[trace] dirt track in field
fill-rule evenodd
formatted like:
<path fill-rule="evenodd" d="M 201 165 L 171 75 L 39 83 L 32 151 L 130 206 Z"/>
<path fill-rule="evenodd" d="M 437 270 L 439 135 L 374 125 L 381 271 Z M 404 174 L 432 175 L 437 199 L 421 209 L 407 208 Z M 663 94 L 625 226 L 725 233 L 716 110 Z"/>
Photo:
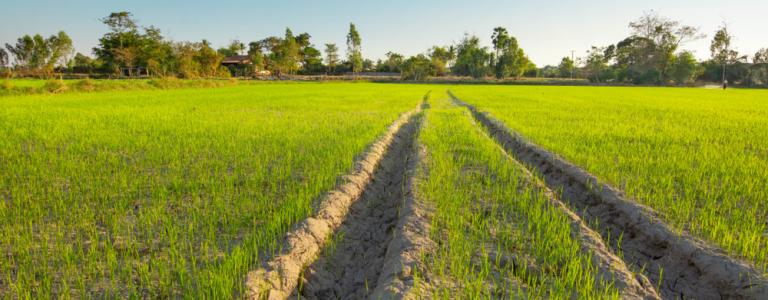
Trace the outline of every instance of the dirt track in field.
<path fill-rule="evenodd" d="M 361 198 L 353 204 L 346 218 L 335 235 L 337 240 L 330 243 L 318 260 L 306 268 L 299 286 L 290 298 L 299 297 L 309 299 L 360 299 L 369 298 L 378 289 L 387 289 L 379 286 L 379 280 L 385 267 L 388 248 L 394 248 L 393 253 L 401 252 L 400 245 L 392 241 L 399 223 L 401 206 L 411 195 L 410 183 L 417 160 L 415 140 L 420 124 L 420 116 L 414 116 L 412 120 L 401 129 L 395 137 L 395 141 L 385 155 L 380 165 L 376 170 L 372 181 L 365 189 Z M 383 280 L 383 285 L 389 281 Z"/>
<path fill-rule="evenodd" d="M 513 156 L 541 175 L 551 190 L 562 191 L 562 198 L 590 224 L 598 224 L 596 230 L 612 237 L 624 236 L 618 249 L 623 253 L 625 262 L 634 266 L 636 270 L 643 270 L 664 299 L 765 299 L 768 294 L 768 280 L 748 264 L 732 258 L 718 249 L 684 233 L 680 235 L 656 216 L 651 209 L 624 198 L 621 192 L 608 185 L 599 183 L 594 176 L 515 134 L 498 121 L 468 105 L 449 93 L 456 103 L 469 109 L 478 121 L 486 127 L 492 137 Z"/>
<path fill-rule="evenodd" d="M 316 291 L 325 290 L 322 279 L 328 278 L 314 270 L 327 271 L 332 276 L 347 276 L 345 267 L 339 272 L 332 268 L 316 268 L 320 262 L 334 257 L 317 259 L 340 225 L 344 227 L 341 232 L 347 237 L 336 244 L 337 252 L 354 251 L 356 257 L 355 264 L 349 266 L 356 274 L 366 276 L 368 289 L 376 285 L 378 278 L 372 274 L 381 272 L 387 249 L 387 243 L 391 238 L 391 228 L 397 224 L 397 209 L 407 193 L 402 189 L 407 186 L 405 174 L 411 162 L 407 159 L 420 123 L 422 106 L 417 109 L 405 114 L 392 124 L 384 136 L 375 143 L 357 164 L 355 173 L 345 177 L 345 183 L 332 191 L 322 200 L 317 214 L 306 219 L 286 236 L 285 250 L 271 260 L 264 262 L 262 267 L 250 272 L 246 279 L 246 299 L 284 299 L 296 292 L 302 277 L 309 279 L 300 291 L 307 291 L 308 298 Z M 338 278 L 339 283 L 333 285 L 344 294 L 354 293 L 360 295 L 361 285 Z M 363 248 L 354 248 L 353 239 L 368 245 Z M 369 270 L 364 266 L 376 263 L 378 270 Z M 308 265 L 308 276 L 303 276 L 304 270 Z M 363 291 L 367 283 L 363 280 Z"/>
<path fill-rule="evenodd" d="M 615 255 L 612 251 L 604 242 L 599 234 L 587 226 L 585 222 L 562 202 L 557 194 L 546 186 L 545 182 L 538 178 L 516 159 L 510 158 L 513 162 L 519 165 L 525 172 L 527 181 L 542 190 L 554 207 L 558 208 L 570 221 L 571 235 L 581 244 L 581 250 L 591 256 L 591 262 L 597 271 L 597 286 L 604 282 L 613 282 L 622 299 L 659 299 L 660 297 L 652 284 L 644 274 L 634 274 L 622 259 Z M 501 151 L 506 151 L 500 145 Z"/>

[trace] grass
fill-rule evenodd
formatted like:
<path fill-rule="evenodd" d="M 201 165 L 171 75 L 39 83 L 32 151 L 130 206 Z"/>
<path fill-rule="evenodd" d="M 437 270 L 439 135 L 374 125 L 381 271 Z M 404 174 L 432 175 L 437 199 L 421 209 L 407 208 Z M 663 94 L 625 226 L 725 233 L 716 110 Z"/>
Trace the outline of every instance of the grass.
<path fill-rule="evenodd" d="M 650 206 L 672 225 L 718 245 L 733 255 L 747 259 L 764 272 L 768 270 L 768 145 L 768 92 L 763 90 L 720 90 L 653 88 L 637 88 L 457 86 L 452 88 L 458 97 L 477 106 L 479 110 L 488 112 L 525 137 L 591 172 L 603 180 L 624 190 L 630 198 Z"/>
<path fill-rule="evenodd" d="M 440 96 L 446 85 L 346 83 L 275 83 L 163 79 L 62 81 L 9 80 L 0 84 L 0 298 L 233 298 L 241 295 L 246 272 L 277 251 L 290 226 L 314 212 L 316 201 L 350 171 L 356 158 L 402 113 L 416 107 L 426 90 Z M 449 87 L 458 97 L 491 114 L 536 143 L 559 154 L 654 209 L 670 224 L 721 246 L 732 255 L 749 260 L 765 272 L 768 266 L 768 116 L 767 91 L 753 90 L 464 85 Z M 598 282 L 588 256 L 572 237 L 568 221 L 470 117 L 467 111 L 438 96 L 418 138 L 428 151 L 419 175 L 416 193 L 435 208 L 431 233 L 438 250 L 422 258 L 429 274 L 428 296 L 438 298 L 618 298 L 617 292 L 610 282 Z"/>
<path fill-rule="evenodd" d="M 349 172 L 356 157 L 403 112 L 415 108 L 427 88 L 418 86 L 390 86 L 336 83 L 332 84 L 261 84 L 213 89 L 180 89 L 161 91 L 102 92 L 8 96 L 0 99 L 0 200 L 0 298 L 231 298 L 241 292 L 245 275 L 260 257 L 274 253 L 291 225 L 311 214 L 316 200 L 335 185 L 340 176 Z"/>
<path fill-rule="evenodd" d="M 463 299 L 489 298 L 618 299 L 618 292 L 610 282 L 598 282 L 596 275 L 597 271 L 590 263 L 590 256 L 582 251 L 579 242 L 572 237 L 569 219 L 547 199 L 543 191 L 533 185 L 521 166 L 517 165 L 488 137 L 479 124 L 473 122 L 467 110 L 453 105 L 443 95 L 428 112 L 419 140 L 427 152 L 417 183 L 417 195 L 434 208 L 430 233 L 437 246 L 436 252 L 423 256 L 423 262 L 430 277 L 430 283 L 425 285 L 428 298 Z"/>
<path fill-rule="evenodd" d="M 202 79 L 198 80 L 181 80 L 173 78 L 157 78 L 155 79 L 117 80 L 105 79 L 94 79 L 64 80 L 54 79 L 50 80 L 32 79 L 10 79 L 0 80 L 0 97 L 41 94 L 55 94 L 77 92 L 120 91 L 137 90 L 153 90 L 187 88 L 208 88 L 252 84 L 262 84 L 264 83 L 251 81 Z"/>

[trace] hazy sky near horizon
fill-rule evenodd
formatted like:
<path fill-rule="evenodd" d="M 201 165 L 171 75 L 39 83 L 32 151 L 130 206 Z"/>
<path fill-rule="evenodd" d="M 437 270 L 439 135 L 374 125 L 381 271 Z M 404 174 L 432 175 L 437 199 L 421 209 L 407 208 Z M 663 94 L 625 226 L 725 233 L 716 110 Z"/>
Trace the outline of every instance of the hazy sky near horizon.
<path fill-rule="evenodd" d="M 376 60 L 389 51 L 410 55 L 421 53 L 433 45 L 451 44 L 461 39 L 465 33 L 478 35 L 487 46 L 493 29 L 496 25 L 506 27 L 537 65 L 557 64 L 563 56 L 570 56 L 573 49 L 579 57 L 592 45 L 604 46 L 618 42 L 629 34 L 628 23 L 651 10 L 686 24 L 698 27 L 709 36 L 705 39 L 687 44 L 683 48 L 691 50 L 700 58 L 709 58 L 709 42 L 716 29 L 725 21 L 736 38 L 733 43 L 737 50 L 751 56 L 759 49 L 768 46 L 768 16 L 768 0 L 715 1 L 711 0 L 577 1 L 558 0 L 524 1 L 484 0 L 474 1 L 448 0 L 375 1 L 335 0 L 316 1 L 302 0 L 263 1 L 121 0 L 0 0 L 0 44 L 13 43 L 20 35 L 39 33 L 47 36 L 63 29 L 72 37 L 76 50 L 90 55 L 99 38 L 108 28 L 98 20 L 111 12 L 126 10 L 132 12 L 141 25 L 159 27 L 167 38 L 178 41 L 196 41 L 207 39 L 217 47 L 225 45 L 233 39 L 249 42 L 273 35 L 282 36 L 287 26 L 295 33 L 309 32 L 313 42 L 322 50 L 323 44 L 331 42 L 345 50 L 345 38 L 350 22 L 354 22 L 361 34 L 364 57 Z"/>

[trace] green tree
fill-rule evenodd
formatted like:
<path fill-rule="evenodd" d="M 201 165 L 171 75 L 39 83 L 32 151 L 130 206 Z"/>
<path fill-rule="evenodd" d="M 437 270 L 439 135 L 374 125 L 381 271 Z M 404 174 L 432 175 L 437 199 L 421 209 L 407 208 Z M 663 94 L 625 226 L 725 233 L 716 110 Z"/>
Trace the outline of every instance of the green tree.
<path fill-rule="evenodd" d="M 656 81 L 663 84 L 668 78 L 669 69 L 675 58 L 675 53 L 682 44 L 705 37 L 705 35 L 699 33 L 697 28 L 691 26 L 683 25 L 678 21 L 672 20 L 662 16 L 654 12 L 647 12 L 635 21 L 631 22 L 629 26 L 632 30 L 632 36 L 641 38 L 647 41 L 644 45 L 648 54 L 646 63 L 653 67 L 657 76 Z"/>
<path fill-rule="evenodd" d="M 608 46 L 602 56 L 608 61 L 615 61 L 614 67 L 618 80 L 639 83 L 665 83 L 671 79 L 670 68 L 681 45 L 691 41 L 703 38 L 704 34 L 699 34 L 698 29 L 691 26 L 683 25 L 678 21 L 672 20 L 653 12 L 646 12 L 644 15 L 629 24 L 631 35 L 614 45 Z"/>
<path fill-rule="evenodd" d="M 739 54 L 731 46 L 731 41 L 733 37 L 728 30 L 727 25 L 723 24 L 715 34 L 711 43 L 710 48 L 712 60 L 718 63 L 722 66 L 722 82 L 725 88 L 726 82 L 726 73 L 728 65 L 734 63 L 738 60 Z"/>
<path fill-rule="evenodd" d="M 269 50 L 266 61 L 266 67 L 280 77 L 283 74 L 294 74 L 301 66 L 302 58 L 300 46 L 292 32 L 289 28 L 286 28 L 284 38 L 270 37 L 264 39 L 258 42 L 265 49 Z"/>
<path fill-rule="evenodd" d="M 612 58 L 616 61 L 615 65 L 618 70 L 618 79 L 621 81 L 628 81 L 636 83 L 645 83 L 658 81 L 659 73 L 655 66 L 654 53 L 654 45 L 652 41 L 646 38 L 637 36 L 631 36 L 621 41 L 614 46 L 610 46 L 605 49 L 602 55 L 604 60 L 608 61 Z M 611 57 L 605 54 L 611 54 Z"/>
<path fill-rule="evenodd" d="M 302 33 L 295 37 L 295 40 L 299 50 L 300 62 L 301 67 L 302 71 L 306 74 L 313 74 L 317 73 L 322 72 L 323 67 L 322 60 L 322 54 L 311 42 L 311 35 L 307 33 Z"/>
<path fill-rule="evenodd" d="M 232 40 L 227 46 L 219 49 L 216 51 L 218 52 L 226 57 L 241 55 L 244 51 L 245 50 L 245 46 L 241 41 L 237 40 Z"/>
<path fill-rule="evenodd" d="M 676 55 L 671 65 L 670 69 L 670 73 L 671 77 L 676 83 L 680 85 L 689 83 L 695 79 L 699 72 L 699 66 L 692 52 L 687 51 L 683 51 Z"/>
<path fill-rule="evenodd" d="M 370 59 L 364 59 L 363 61 L 362 70 L 365 72 L 375 71 L 375 63 Z"/>
<path fill-rule="evenodd" d="M 404 56 L 398 53 L 392 52 L 391 51 L 385 54 L 386 60 L 382 62 L 381 67 L 378 71 L 385 72 L 402 72 L 402 66 L 404 62 Z"/>
<path fill-rule="evenodd" d="M 300 65 L 299 65 L 301 57 L 300 54 L 300 48 L 292 32 L 289 28 L 286 28 L 285 36 L 281 48 L 281 53 L 279 61 L 283 71 L 289 74 L 293 74 L 299 69 Z"/>
<path fill-rule="evenodd" d="M 132 69 L 135 65 L 139 55 L 139 50 L 141 42 L 141 36 L 138 31 L 138 27 L 130 12 L 123 11 L 121 12 L 114 12 L 100 20 L 110 28 L 110 32 L 104 35 L 99 41 L 99 47 L 94 48 L 94 52 L 98 58 L 105 62 L 105 65 L 115 73 L 119 75 L 121 66 L 129 68 L 129 76 L 132 76 Z"/>
<path fill-rule="evenodd" d="M 338 48 L 335 43 L 329 43 L 325 45 L 325 60 L 327 68 L 327 73 L 331 74 L 334 72 L 337 65 L 339 61 Z"/>
<path fill-rule="evenodd" d="M 355 24 L 350 23 L 349 31 L 347 37 L 347 57 L 350 64 L 353 73 L 358 73 L 363 70 L 363 60 L 361 52 L 361 38 L 359 33 L 356 28 Z"/>
<path fill-rule="evenodd" d="M 75 55 L 72 61 L 71 66 L 75 73 L 91 73 L 96 67 L 96 62 L 92 58 L 79 52 L 75 54 Z"/>
<path fill-rule="evenodd" d="M 474 78 L 482 78 L 488 75 L 489 69 L 489 64 L 492 56 L 488 51 L 487 47 L 480 47 L 479 37 L 467 35 L 462 40 L 456 47 L 456 60 L 452 68 L 454 74 L 462 76 L 470 76 Z"/>
<path fill-rule="evenodd" d="M 138 64 L 147 68 L 148 75 L 153 76 L 171 76 L 174 72 L 173 57 L 173 50 L 172 43 L 164 40 L 160 30 L 155 27 L 151 26 L 145 29 L 145 34 L 140 39 L 138 54 Z"/>
<path fill-rule="evenodd" d="M 753 57 L 753 63 L 756 64 L 764 64 L 768 63 L 768 48 L 762 48 L 755 53 Z"/>
<path fill-rule="evenodd" d="M 16 45 L 7 44 L 6 42 L 6 47 L 14 59 L 15 65 L 17 69 L 26 70 L 30 69 L 30 61 L 32 57 L 35 50 L 35 41 L 30 35 L 25 35 L 17 39 Z"/>
<path fill-rule="evenodd" d="M 607 59 L 605 55 L 606 48 L 593 46 L 587 53 L 587 56 L 584 60 L 584 71 L 588 79 L 592 82 L 603 82 L 607 80 L 607 76 L 604 76 L 605 72 L 608 68 L 607 63 Z"/>
<path fill-rule="evenodd" d="M 26 35 L 18 39 L 15 45 L 6 44 L 6 47 L 13 56 L 18 69 L 28 74 L 50 76 L 56 67 L 61 66 L 66 66 L 73 49 L 71 40 L 65 32 L 61 31 L 55 35 L 45 38 L 38 34 L 32 36 Z"/>
<path fill-rule="evenodd" d="M 173 57 L 175 68 L 175 70 L 179 77 L 183 78 L 192 79 L 196 78 L 200 76 L 200 64 L 196 58 L 199 46 L 197 44 L 188 42 L 181 42 L 173 45 Z"/>
<path fill-rule="evenodd" d="M 435 46 L 429 50 L 429 56 L 432 63 L 434 71 L 437 76 L 442 76 L 446 75 L 449 71 L 448 65 L 456 58 L 454 46 L 447 47 L 443 47 Z"/>
<path fill-rule="evenodd" d="M 560 63 L 557 68 L 559 77 L 563 78 L 572 77 L 573 77 L 574 72 L 575 68 L 574 62 L 571 58 L 567 57 L 563 57 Z"/>
<path fill-rule="evenodd" d="M 311 45 L 303 48 L 302 51 L 303 60 L 302 63 L 304 71 L 311 74 L 319 73 L 323 72 L 324 67 L 322 63 L 322 53 L 316 48 Z"/>
<path fill-rule="evenodd" d="M 216 77 L 229 75 L 223 73 L 221 69 L 221 62 L 224 57 L 210 46 L 210 44 L 207 40 L 203 40 L 199 45 L 199 48 L 194 56 L 194 59 L 199 67 L 198 75 L 205 77 Z"/>
<path fill-rule="evenodd" d="M 418 54 L 420 55 L 410 57 L 402 63 L 402 69 L 401 78 L 408 80 L 423 80 L 435 74 L 434 66 L 429 58 L 422 54 Z"/>
<path fill-rule="evenodd" d="M 49 57 L 51 53 L 49 43 L 48 45 L 48 40 L 44 39 L 41 35 L 37 34 L 33 36 L 34 43 L 32 55 L 30 59 L 30 65 L 31 69 L 39 71 L 44 68 L 47 63 Z"/>
<path fill-rule="evenodd" d="M 56 35 L 49 37 L 45 44 L 48 46 L 48 54 L 47 61 L 45 64 L 45 70 L 50 73 L 56 66 L 66 66 L 73 52 L 73 47 L 71 38 L 63 31 L 59 31 Z"/>
<path fill-rule="evenodd" d="M 507 30 L 502 27 L 496 27 L 493 31 L 492 38 L 492 42 L 494 50 L 496 51 L 495 56 L 497 58 L 501 57 L 503 51 L 507 48 L 510 41 L 510 37 Z"/>
<path fill-rule="evenodd" d="M 265 66 L 266 60 L 262 51 L 262 44 L 258 42 L 250 42 L 249 45 L 248 51 L 247 53 L 252 62 L 252 68 L 253 74 L 264 70 Z"/>
<path fill-rule="evenodd" d="M 144 68 L 149 76 L 168 76 L 178 71 L 179 66 L 174 58 L 174 45 L 169 41 L 164 40 L 161 31 L 154 26 L 144 27 L 142 32 L 130 12 L 116 12 L 102 19 L 103 23 L 111 30 L 99 39 L 99 45 L 93 50 L 97 58 L 102 61 L 105 69 L 116 74 L 122 74 L 122 68 L 126 68 L 129 76 L 133 76 L 135 68 Z"/>
<path fill-rule="evenodd" d="M 768 48 L 762 48 L 754 54 L 753 59 L 753 63 L 751 75 L 753 82 L 759 83 L 764 85 L 768 85 Z"/>
<path fill-rule="evenodd" d="M 237 40 L 232 40 L 228 46 L 228 49 L 234 53 L 236 55 L 242 55 L 244 50 L 245 50 L 245 46 L 241 41 Z"/>
<path fill-rule="evenodd" d="M 517 78 L 523 75 L 530 66 L 531 62 L 520 47 L 516 38 L 509 36 L 506 29 L 502 27 L 496 27 L 492 36 L 493 47 L 496 52 L 495 56 L 494 69 L 495 76 L 500 79 L 501 78 L 512 76 Z"/>
<path fill-rule="evenodd" d="M 10 61 L 8 52 L 5 49 L 1 48 L 0 49 L 0 69 L 4 69 L 6 68 Z"/>

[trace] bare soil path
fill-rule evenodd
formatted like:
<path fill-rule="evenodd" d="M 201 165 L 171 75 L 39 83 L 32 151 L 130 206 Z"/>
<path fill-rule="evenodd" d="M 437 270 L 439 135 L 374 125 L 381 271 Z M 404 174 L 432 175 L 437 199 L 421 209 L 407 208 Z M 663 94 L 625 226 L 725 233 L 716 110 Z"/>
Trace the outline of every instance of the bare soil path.
<path fill-rule="evenodd" d="M 369 150 L 357 164 L 356 171 L 345 177 L 345 182 L 322 199 L 317 215 L 306 219 L 286 236 L 285 250 L 248 274 L 246 281 L 246 297 L 250 299 L 285 299 L 297 291 L 307 291 L 307 296 L 318 295 L 314 291 L 327 290 L 320 284 L 326 282 L 320 270 L 326 270 L 334 276 L 343 276 L 335 290 L 341 290 L 340 295 L 358 295 L 370 287 L 370 282 L 376 283 L 384 260 L 393 225 L 397 223 L 397 209 L 403 200 L 406 170 L 410 163 L 408 159 L 421 118 L 420 108 L 405 114 L 392 124 L 383 137 L 373 144 Z M 345 226 L 336 237 L 347 236 L 337 243 L 337 251 L 351 255 L 346 259 L 356 263 L 342 269 L 341 275 L 335 268 L 317 269 L 326 258 L 316 261 L 328 242 L 341 225 Z M 297 289 L 307 265 L 309 277 L 307 288 Z M 363 284 L 358 284 L 359 280 L 347 281 L 350 276 L 363 276 Z M 372 269 L 364 267 L 370 264 L 378 265 Z M 342 261 L 332 260 L 339 265 Z M 358 247 L 357 242 L 364 243 Z M 354 269 L 347 274 L 349 268 Z"/>
<path fill-rule="evenodd" d="M 420 115 L 416 115 L 398 132 L 392 145 L 374 174 L 373 180 L 365 189 L 361 198 L 353 204 L 346 219 L 336 233 L 336 241 L 324 251 L 323 255 L 305 270 L 302 282 L 294 293 L 306 299 L 362 299 L 369 298 L 377 288 L 385 265 L 387 251 L 390 247 L 398 224 L 400 208 L 411 192 L 409 183 L 417 162 L 415 139 L 418 132 Z"/>

